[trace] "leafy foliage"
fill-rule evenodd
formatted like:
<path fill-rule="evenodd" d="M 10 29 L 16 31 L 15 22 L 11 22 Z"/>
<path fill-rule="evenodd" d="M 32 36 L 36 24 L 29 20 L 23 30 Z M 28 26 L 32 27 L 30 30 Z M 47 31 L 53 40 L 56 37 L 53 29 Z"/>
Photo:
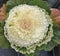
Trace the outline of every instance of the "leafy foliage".
<path fill-rule="evenodd" d="M 42 0 L 9 0 L 6 5 L 7 5 L 7 12 L 11 11 L 9 10 L 11 9 L 15 6 L 22 4 L 35 5 L 40 7 L 44 9 L 48 12 L 49 15 L 51 11 L 50 12 L 50 8 L 47 2 Z"/>
<path fill-rule="evenodd" d="M 4 26 L 5 22 L 3 21 L 1 22 L 0 23 L 0 47 L 3 48 L 10 48 L 10 44 L 6 38 L 5 39 L 4 32 Z"/>
<path fill-rule="evenodd" d="M 54 42 L 52 38 L 52 40 L 46 44 L 42 45 L 40 48 L 40 50 L 51 51 L 56 45 L 57 47 L 57 43 Z"/>
<path fill-rule="evenodd" d="M 11 11 L 9 10 L 11 9 L 15 6 L 22 4 L 35 5 L 36 5 L 46 10 L 49 14 L 50 16 L 50 8 L 46 2 L 42 0 L 9 0 L 6 5 L 7 5 L 7 12 Z M 54 36 L 50 42 L 41 46 L 42 47 L 37 47 L 36 50 L 34 54 L 33 53 L 29 55 L 30 54 L 26 54 L 26 56 L 38 56 L 39 50 L 43 50 L 48 51 L 52 50 L 56 45 L 57 47 L 57 44 L 60 44 L 60 28 L 57 28 L 59 27 L 55 25 L 53 26 L 54 32 Z M 5 48 L 10 48 L 10 44 L 6 38 L 5 39 L 4 32 L 4 26 L 5 22 L 3 21 L 1 22 L 0 23 L 0 47 Z"/>
<path fill-rule="evenodd" d="M 57 42 L 56 44 L 53 40 L 53 38 L 49 43 L 45 44 L 40 47 L 36 47 L 36 49 L 34 53 L 29 54 L 25 54 L 25 56 L 39 56 L 39 52 L 42 50 L 47 51 L 51 51 L 56 45 L 57 47 Z"/>
<path fill-rule="evenodd" d="M 57 43 L 58 44 L 60 44 L 60 27 L 59 29 L 58 25 L 55 24 L 53 27 L 54 31 L 54 37 L 53 41 Z"/>

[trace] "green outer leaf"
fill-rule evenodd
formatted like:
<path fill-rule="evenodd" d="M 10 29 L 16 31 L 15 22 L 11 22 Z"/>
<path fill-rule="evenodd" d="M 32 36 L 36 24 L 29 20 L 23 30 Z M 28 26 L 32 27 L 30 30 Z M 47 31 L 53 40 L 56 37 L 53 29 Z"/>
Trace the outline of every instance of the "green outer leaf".
<path fill-rule="evenodd" d="M 6 38 L 2 35 L 0 35 L 0 47 L 3 48 L 10 48 L 10 45 Z"/>
<path fill-rule="evenodd" d="M 45 44 L 40 47 L 36 47 L 36 48 L 35 52 L 29 55 L 29 54 L 24 55 L 26 56 L 39 56 L 39 52 L 42 50 L 47 51 L 51 51 L 56 45 L 57 47 L 57 43 L 54 42 L 53 39 L 51 41 L 46 44 Z"/>
<path fill-rule="evenodd" d="M 4 26 L 5 22 L 3 21 L 1 22 L 0 23 L 0 47 L 3 48 L 10 48 L 10 44 L 6 38 L 5 39 L 4 32 Z"/>
<path fill-rule="evenodd" d="M 53 28 L 54 32 L 53 30 L 54 36 L 51 41 L 46 44 L 42 45 L 39 49 L 41 50 L 50 51 L 56 46 L 59 44 L 60 44 L 60 29 L 57 24 L 53 24 Z"/>
<path fill-rule="evenodd" d="M 29 54 L 25 54 L 25 56 L 39 56 L 40 50 L 37 48 L 39 47 L 37 47 L 34 53 Z"/>
<path fill-rule="evenodd" d="M 51 10 L 50 12 L 50 8 L 47 2 L 42 0 L 9 0 L 6 5 L 7 5 L 7 12 L 11 11 L 9 10 L 11 9 L 15 6 L 22 4 L 35 5 L 40 7 L 46 10 L 50 16 Z"/>
<path fill-rule="evenodd" d="M 53 28 L 54 32 L 53 30 L 54 36 L 51 41 L 46 44 L 42 45 L 39 49 L 41 50 L 50 51 L 56 46 L 59 44 L 60 44 L 60 28 L 57 26 L 59 25 L 53 24 Z"/>
<path fill-rule="evenodd" d="M 51 41 L 44 45 L 42 45 L 40 49 L 43 50 L 47 51 L 51 51 L 56 45 L 57 47 L 57 43 L 55 43 L 52 39 Z"/>
<path fill-rule="evenodd" d="M 30 5 L 36 5 L 46 10 L 49 14 L 50 16 L 51 13 L 50 8 L 47 2 L 42 0 L 34 0 L 30 2 Z"/>
<path fill-rule="evenodd" d="M 58 44 L 60 44 L 60 27 L 59 29 L 58 25 L 54 24 L 53 28 L 54 30 L 54 37 L 53 41 L 57 43 Z"/>

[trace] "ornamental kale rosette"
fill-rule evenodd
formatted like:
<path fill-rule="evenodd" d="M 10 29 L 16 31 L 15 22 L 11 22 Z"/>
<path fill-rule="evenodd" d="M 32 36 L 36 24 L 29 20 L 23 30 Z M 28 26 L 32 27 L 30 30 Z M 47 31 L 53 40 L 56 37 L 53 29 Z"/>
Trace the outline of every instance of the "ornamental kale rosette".
<path fill-rule="evenodd" d="M 53 32 L 52 25 L 53 27 L 52 21 L 48 14 L 45 13 L 47 12 L 43 9 L 37 6 L 32 6 L 24 4 L 23 5 L 19 5 L 10 10 L 9 15 L 9 16 L 6 21 L 6 23 L 4 27 L 4 32 L 5 36 L 9 41 L 11 43 L 11 47 L 15 49 L 17 51 L 23 53 L 23 54 L 28 53 L 28 54 L 33 53 L 36 48 L 36 46 L 40 46 L 39 47 L 44 44 L 48 44 L 46 43 L 49 42 L 53 36 Z M 19 49 L 23 47 L 27 48 L 26 49 L 26 51 L 20 50 Z"/>
<path fill-rule="evenodd" d="M 7 41 L 4 43 L 6 44 L 5 47 L 10 46 L 18 52 L 19 52 L 26 55 L 27 56 L 31 55 L 29 56 L 36 56 L 33 54 L 39 54 L 37 52 L 40 50 L 44 50 L 49 51 L 56 46 L 58 45 L 56 44 L 60 44 L 60 40 L 59 42 L 60 39 L 57 39 L 60 37 L 54 37 L 57 36 L 56 33 L 58 31 L 60 32 L 59 30 L 57 27 L 57 26 L 54 25 L 52 20 L 49 15 L 50 15 L 50 11 L 48 5 L 45 1 L 41 0 L 32 0 L 34 1 L 30 0 L 17 0 L 19 1 L 15 0 L 17 1 L 13 0 L 9 0 L 7 3 L 7 15 L 8 13 L 7 20 L 6 18 L 4 25 L 3 23 L 3 27 L 1 27 L 5 30 L 3 30 L 4 36 L 0 35 L 4 38 L 7 38 L 3 40 Z M 58 29 L 57 31 L 56 30 L 57 29 Z"/>

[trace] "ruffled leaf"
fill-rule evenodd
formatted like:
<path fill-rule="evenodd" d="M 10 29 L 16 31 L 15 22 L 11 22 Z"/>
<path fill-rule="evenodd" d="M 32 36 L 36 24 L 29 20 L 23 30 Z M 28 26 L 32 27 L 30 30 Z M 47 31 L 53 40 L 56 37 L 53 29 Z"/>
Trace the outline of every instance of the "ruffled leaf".
<path fill-rule="evenodd" d="M 42 0 L 9 0 L 6 5 L 7 5 L 7 12 L 11 11 L 9 10 L 11 9 L 15 6 L 22 4 L 35 5 L 40 7 L 46 10 L 50 16 L 51 10 L 50 12 L 50 8 L 47 2 Z"/>
<path fill-rule="evenodd" d="M 32 56 L 39 56 L 40 51 L 42 50 L 47 51 L 51 51 L 56 45 L 57 47 L 57 43 L 54 42 L 52 38 L 52 40 L 46 44 L 43 45 L 39 47 L 36 47 L 36 48 L 35 52 L 30 54 Z M 27 56 L 29 56 L 29 54 L 24 55 Z"/>
<path fill-rule="evenodd" d="M 47 51 L 51 51 L 56 45 L 57 47 L 57 43 L 55 43 L 52 39 L 51 41 L 44 45 L 42 45 L 40 49 L 43 50 Z"/>
<path fill-rule="evenodd" d="M 51 41 L 46 44 L 42 45 L 39 49 L 41 50 L 50 51 L 56 46 L 59 44 L 60 44 L 60 29 L 57 24 L 53 24 L 53 30 L 54 36 Z"/>

